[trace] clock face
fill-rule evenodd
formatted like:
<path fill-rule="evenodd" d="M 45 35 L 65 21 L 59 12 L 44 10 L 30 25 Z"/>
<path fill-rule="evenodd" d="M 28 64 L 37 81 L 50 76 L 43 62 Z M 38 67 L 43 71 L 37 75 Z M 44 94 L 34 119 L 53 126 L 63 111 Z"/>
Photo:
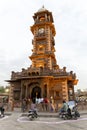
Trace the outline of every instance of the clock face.
<path fill-rule="evenodd" d="M 40 34 L 44 33 L 44 28 L 40 28 L 39 31 Z"/>

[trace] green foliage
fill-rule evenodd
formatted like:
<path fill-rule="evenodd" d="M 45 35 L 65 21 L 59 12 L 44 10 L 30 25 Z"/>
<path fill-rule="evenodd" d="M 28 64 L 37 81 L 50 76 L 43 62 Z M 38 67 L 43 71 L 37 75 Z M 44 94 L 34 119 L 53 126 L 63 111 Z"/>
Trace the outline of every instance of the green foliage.
<path fill-rule="evenodd" d="M 0 86 L 0 93 L 4 93 L 5 92 L 5 88 L 2 86 Z"/>

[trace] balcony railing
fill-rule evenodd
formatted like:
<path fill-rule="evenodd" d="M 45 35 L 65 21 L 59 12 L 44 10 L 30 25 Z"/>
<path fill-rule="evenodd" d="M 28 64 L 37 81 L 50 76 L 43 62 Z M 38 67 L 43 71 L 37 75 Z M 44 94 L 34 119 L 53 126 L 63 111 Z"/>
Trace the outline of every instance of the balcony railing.
<path fill-rule="evenodd" d="M 23 72 L 12 72 L 12 73 L 11 79 L 17 79 L 25 77 L 39 76 L 52 76 L 57 77 L 64 76 L 68 76 L 72 78 L 70 79 L 75 79 L 76 77 L 76 75 L 70 72 L 63 71 L 65 70 L 63 69 L 51 70 L 48 68 L 33 68 L 29 67 L 29 68 L 25 70 L 24 68 L 22 71 Z"/>

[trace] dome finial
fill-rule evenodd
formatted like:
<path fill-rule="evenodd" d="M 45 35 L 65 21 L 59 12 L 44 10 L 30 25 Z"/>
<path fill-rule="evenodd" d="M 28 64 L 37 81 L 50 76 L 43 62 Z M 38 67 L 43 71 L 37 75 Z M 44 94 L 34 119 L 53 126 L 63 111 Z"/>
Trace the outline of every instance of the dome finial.
<path fill-rule="evenodd" d="M 44 8 L 44 5 L 41 7 Z"/>
<path fill-rule="evenodd" d="M 40 12 L 48 10 L 46 9 L 45 9 L 44 5 L 37 11 Z"/>

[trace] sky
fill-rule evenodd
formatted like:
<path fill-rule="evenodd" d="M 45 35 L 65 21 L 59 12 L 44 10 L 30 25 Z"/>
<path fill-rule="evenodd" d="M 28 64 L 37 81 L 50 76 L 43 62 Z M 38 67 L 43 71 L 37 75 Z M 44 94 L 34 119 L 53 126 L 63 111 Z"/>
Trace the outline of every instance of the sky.
<path fill-rule="evenodd" d="M 33 36 L 30 30 L 30 25 L 31 27 L 34 23 L 32 16 L 44 5 L 44 6 L 47 10 L 51 11 L 54 19 L 54 23 L 56 31 L 55 42 L 55 47 L 56 51 L 55 54 L 57 61 L 57 63 L 62 69 L 65 65 L 67 68 L 67 72 L 73 71 L 76 75 L 78 80 L 79 80 L 77 85 L 75 85 L 75 90 L 79 89 L 83 90 L 87 89 L 87 37 L 87 0 L 0 0 L 0 86 L 6 86 L 9 84 L 4 80 L 9 80 L 11 77 L 11 71 L 20 72 L 21 72 L 22 68 L 28 68 L 31 64 L 29 57 L 32 53 L 31 48 L 32 50 L 32 42 Z"/>

